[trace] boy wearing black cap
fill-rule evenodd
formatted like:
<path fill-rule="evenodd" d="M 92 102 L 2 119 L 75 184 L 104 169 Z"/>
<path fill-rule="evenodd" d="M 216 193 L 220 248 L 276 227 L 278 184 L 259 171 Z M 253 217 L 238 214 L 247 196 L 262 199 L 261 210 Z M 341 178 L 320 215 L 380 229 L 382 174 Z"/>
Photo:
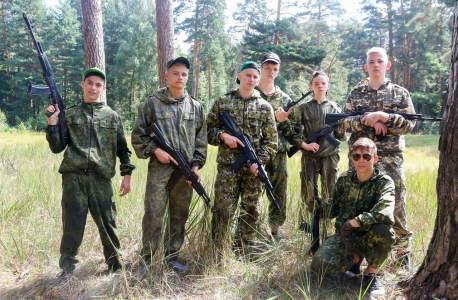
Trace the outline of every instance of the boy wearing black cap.
<path fill-rule="evenodd" d="M 234 246 L 236 250 L 247 251 L 244 247 L 252 245 L 256 235 L 256 229 L 258 214 L 258 205 L 262 192 L 262 182 L 256 177 L 258 173 L 258 165 L 247 162 L 235 173 L 229 169 L 241 154 L 243 145 L 241 141 L 231 135 L 227 128 L 222 125 L 218 119 L 220 114 L 228 112 L 235 124 L 238 131 L 247 137 L 260 160 L 265 164 L 272 160 L 276 153 L 278 144 L 274 113 L 270 104 L 262 99 L 255 87 L 259 80 L 260 68 L 256 62 L 246 62 L 241 66 L 237 80 L 240 85 L 239 89 L 230 91 L 216 99 L 207 117 L 208 137 L 209 143 L 218 147 L 217 166 L 218 171 L 215 183 L 215 197 L 212 222 L 212 231 L 214 242 L 218 246 L 226 239 L 231 220 L 238 206 L 239 198 L 241 196 L 240 213 L 236 233 Z"/>
<path fill-rule="evenodd" d="M 124 176 L 119 193 L 121 197 L 130 192 L 130 178 L 135 166 L 130 163 L 130 155 L 121 118 L 113 110 L 100 100 L 100 94 L 106 89 L 104 72 L 95 67 L 84 72 L 84 80 L 80 83 L 83 90 L 84 102 L 69 108 L 65 112 L 70 142 L 67 147 L 62 147 L 57 120 L 60 111 L 57 105 L 48 107 L 45 112 L 54 113 L 48 119 L 48 125 L 46 137 L 52 152 L 59 153 L 65 150 L 64 157 L 58 172 L 62 174 L 63 193 L 62 198 L 62 209 L 63 231 L 60 249 L 61 256 L 59 262 L 62 272 L 59 277 L 64 277 L 74 271 L 79 248 L 82 242 L 88 212 L 89 210 L 99 230 L 104 252 L 105 260 L 108 265 L 109 271 L 115 271 L 121 268 L 120 243 L 115 231 L 116 227 L 115 219 L 116 213 L 111 179 L 115 174 L 116 156 L 120 157 L 120 166 L 121 176 Z"/>
<path fill-rule="evenodd" d="M 266 165 L 266 169 L 273 187 L 273 193 L 281 199 L 278 202 L 282 212 L 278 211 L 271 201 L 269 204 L 269 220 L 272 236 L 276 238 L 281 237 L 278 233 L 279 227 L 283 225 L 286 219 L 287 185 L 288 181 L 287 164 L 287 153 L 290 147 L 289 143 L 281 131 L 278 131 L 278 150 L 275 158 Z M 291 127 L 291 122 L 287 118 L 292 109 L 285 113 L 281 108 L 291 102 L 291 98 L 278 87 L 275 84 L 275 79 L 279 74 L 281 60 L 277 54 L 271 52 L 265 54 L 261 60 L 261 72 L 260 81 L 256 88 L 259 92 L 262 98 L 272 105 L 275 112 L 277 129 L 280 124 L 278 118 L 283 117 L 282 127 Z"/>
<path fill-rule="evenodd" d="M 148 97 L 139 109 L 138 117 L 132 132 L 132 145 L 137 156 L 141 159 L 149 159 L 145 198 L 144 202 L 145 212 L 142 223 L 143 235 L 143 247 L 141 252 L 147 266 L 141 266 L 139 271 L 142 276 L 146 275 L 148 267 L 156 254 L 162 236 L 164 215 L 167 207 L 169 208 L 169 218 L 165 232 L 165 253 L 167 265 L 177 273 L 185 273 L 189 268 L 177 261 L 178 252 L 184 242 L 185 226 L 188 216 L 193 190 L 187 184 L 183 177 L 172 189 L 166 189 L 166 185 L 176 168 L 177 162 L 156 144 L 144 130 L 155 123 L 162 132 L 170 145 L 175 149 L 179 149 L 183 156 L 199 179 L 201 178 L 198 170 L 202 168 L 205 162 L 207 153 L 207 137 L 205 117 L 202 105 L 196 100 L 189 96 L 185 89 L 190 65 L 188 60 L 183 57 L 178 57 L 167 62 L 167 68 L 166 77 L 168 81 L 168 87 L 158 89 Z"/>

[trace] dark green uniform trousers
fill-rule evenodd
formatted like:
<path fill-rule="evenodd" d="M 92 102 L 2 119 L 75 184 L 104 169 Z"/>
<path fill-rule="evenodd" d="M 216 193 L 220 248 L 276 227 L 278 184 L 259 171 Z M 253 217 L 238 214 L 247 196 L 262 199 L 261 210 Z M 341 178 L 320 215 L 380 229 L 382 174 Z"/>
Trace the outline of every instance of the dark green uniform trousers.
<path fill-rule="evenodd" d="M 268 209 L 269 217 L 269 224 L 276 226 L 282 226 L 286 219 L 287 190 L 288 181 L 287 164 L 287 153 L 281 152 L 276 154 L 273 160 L 268 163 L 265 168 L 268 174 L 271 183 L 273 187 L 273 193 L 280 199 L 278 203 L 281 209 L 280 213 L 272 202 L 269 198 L 269 205 Z"/>
<path fill-rule="evenodd" d="M 96 173 L 89 173 L 87 176 L 82 173 L 63 173 L 62 178 L 63 191 L 62 200 L 62 210 L 63 232 L 60 249 L 61 257 L 59 263 L 60 267 L 65 270 L 71 270 L 78 261 L 76 257 L 83 238 L 88 212 L 90 212 L 98 228 L 103 247 L 106 263 L 111 266 L 118 261 L 120 243 L 115 231 L 116 227 L 115 219 L 116 217 L 116 211 L 111 180 L 101 176 Z"/>
<path fill-rule="evenodd" d="M 361 236 L 354 244 L 347 246 L 341 242 L 339 233 L 332 235 L 323 243 L 315 254 L 312 261 L 312 268 L 317 271 L 331 275 L 336 275 L 343 274 L 353 266 L 354 262 L 354 258 L 353 254 L 357 254 L 364 257 L 369 265 L 376 269 L 380 268 L 383 264 L 388 256 L 395 241 L 395 233 L 389 224 L 374 224 L 371 229 Z"/>
<path fill-rule="evenodd" d="M 164 217 L 167 206 L 169 209 L 169 215 L 167 227 L 165 231 L 165 255 L 169 256 L 179 251 L 184 241 L 185 230 L 185 226 L 189 213 L 189 207 L 192 197 L 193 189 L 187 185 L 184 177 L 180 178 L 172 190 L 168 190 L 166 187 L 171 175 L 175 170 L 174 163 L 163 164 L 155 158 L 148 164 L 148 171 L 144 204 L 145 212 L 142 223 L 143 235 L 143 246 L 142 253 L 146 262 L 150 263 L 152 257 L 155 255 L 161 241 L 164 224 Z"/>

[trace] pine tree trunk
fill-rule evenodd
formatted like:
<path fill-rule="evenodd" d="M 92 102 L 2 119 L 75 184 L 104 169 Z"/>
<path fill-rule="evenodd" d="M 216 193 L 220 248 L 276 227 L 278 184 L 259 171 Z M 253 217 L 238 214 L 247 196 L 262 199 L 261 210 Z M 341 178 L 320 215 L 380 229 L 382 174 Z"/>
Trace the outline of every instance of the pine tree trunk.
<path fill-rule="evenodd" d="M 173 58 L 175 54 L 174 45 L 174 34 L 173 15 L 173 11 L 172 0 L 156 0 L 156 11 L 157 33 L 157 47 L 158 61 L 159 83 L 161 88 L 167 86 L 167 81 L 165 76 L 166 70 L 166 65 L 167 61 Z"/>
<path fill-rule="evenodd" d="M 281 0 L 278 0 L 277 15 L 277 21 L 281 20 L 280 19 L 281 9 Z M 274 39 L 274 45 L 278 45 L 279 43 L 279 31 L 276 31 Z"/>
<path fill-rule="evenodd" d="M 209 57 L 208 59 L 208 81 L 209 87 L 208 85 L 209 93 L 209 103 L 211 103 L 212 97 L 212 87 L 211 70 L 211 62 Z"/>
<path fill-rule="evenodd" d="M 105 62 L 104 41 L 103 36 L 102 15 L 101 0 L 81 0 L 83 19 L 83 30 L 86 65 L 86 69 L 96 67 L 105 72 Z M 100 97 L 102 101 L 106 103 L 106 94 L 104 91 Z"/>
<path fill-rule="evenodd" d="M 240 68 L 242 64 L 243 54 L 243 52 L 245 48 L 242 48 L 242 51 L 239 53 L 236 66 L 234 71 L 230 87 L 230 89 L 233 89 L 235 84 L 238 73 L 238 71 Z"/>
<path fill-rule="evenodd" d="M 200 61 L 197 57 L 197 67 L 196 84 L 196 94 L 195 98 L 197 99 L 198 98 L 199 90 L 199 86 L 200 70 Z M 200 51 L 201 47 L 201 40 L 200 43 L 198 47 L 198 51 Z"/>
<path fill-rule="evenodd" d="M 388 26 L 389 34 L 388 32 L 389 43 L 388 47 L 389 53 L 389 61 L 391 62 L 391 66 L 389 72 L 390 80 L 393 84 L 394 82 L 394 59 L 393 52 L 394 48 L 393 41 L 393 21 L 392 4 L 391 0 L 388 0 L 387 8 L 388 14 Z"/>
<path fill-rule="evenodd" d="M 448 96 L 443 105 L 444 109 L 443 120 L 441 124 L 442 134 L 439 141 L 440 156 L 436 188 L 437 194 L 437 213 L 434 231 L 425 259 L 414 276 L 400 284 L 407 287 L 406 292 L 410 299 L 430 299 L 437 298 L 458 299 L 458 293 L 458 175 L 458 72 L 458 0 L 455 0 L 455 5 L 453 19 L 452 48 L 448 92 Z"/>
<path fill-rule="evenodd" d="M 193 50 L 194 48 L 193 67 L 193 74 L 192 91 L 192 95 L 195 99 L 197 97 L 196 94 L 196 85 L 197 77 L 196 79 L 197 69 L 197 64 L 198 46 L 198 42 L 197 33 L 199 28 L 198 27 L 198 6 L 199 0 L 196 0 L 196 5 L 195 24 L 195 34 L 194 43 Z"/>
<path fill-rule="evenodd" d="M 8 62 L 6 65 L 7 77 L 8 81 L 10 81 L 11 80 L 10 75 L 10 67 Z M 4 8 L 4 1 L 2 1 L 2 9 L 3 23 L 6 24 L 6 18 Z M 7 39 L 7 32 L 6 25 L 4 31 L 4 35 L 5 45 L 7 45 L 8 44 Z M 6 60 L 9 60 L 9 52 L 7 47 L 6 46 L 5 53 Z"/>
<path fill-rule="evenodd" d="M 132 110 L 132 105 L 134 94 L 134 84 L 135 68 L 133 70 L 131 81 L 131 93 L 129 97 L 129 110 L 127 111 L 131 112 Z"/>
<path fill-rule="evenodd" d="M 317 38 L 317 48 L 321 47 L 320 46 L 320 38 L 321 34 L 319 26 L 318 25 Z M 318 2 L 318 21 L 321 21 L 321 2 Z"/>

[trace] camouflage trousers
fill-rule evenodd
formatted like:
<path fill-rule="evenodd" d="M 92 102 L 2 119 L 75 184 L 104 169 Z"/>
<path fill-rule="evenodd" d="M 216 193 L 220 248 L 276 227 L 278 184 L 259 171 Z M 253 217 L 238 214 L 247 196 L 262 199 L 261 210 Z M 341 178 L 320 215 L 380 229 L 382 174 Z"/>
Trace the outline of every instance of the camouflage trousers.
<path fill-rule="evenodd" d="M 270 200 L 268 210 L 269 218 L 269 224 L 276 226 L 282 226 L 286 219 L 287 190 L 288 181 L 287 162 L 287 153 L 278 152 L 272 161 L 267 164 L 265 168 L 268 174 L 271 183 L 273 187 L 273 192 L 280 200 L 278 201 L 281 211 L 280 213 L 274 205 Z"/>
<path fill-rule="evenodd" d="M 375 167 L 382 169 L 393 179 L 395 186 L 395 208 L 394 212 L 395 224 L 392 226 L 396 234 L 396 243 L 401 248 L 408 247 L 412 233 L 408 228 L 407 224 L 406 201 L 406 195 L 407 191 L 405 183 L 406 179 L 403 165 L 404 157 L 402 152 L 378 152 L 378 161 Z M 349 161 L 350 169 L 355 169 L 351 160 L 351 156 L 349 156 L 350 162 Z"/>
<path fill-rule="evenodd" d="M 215 185 L 215 198 L 213 210 L 212 227 L 212 234 L 214 242 L 218 245 L 222 244 L 228 237 L 231 223 L 239 201 L 239 197 L 241 198 L 239 219 L 238 219 L 234 246 L 239 247 L 252 245 L 256 237 L 256 227 L 259 214 L 258 209 L 258 205 L 262 192 L 262 184 L 260 180 L 254 176 L 246 164 L 244 165 L 235 173 L 230 170 L 230 165 L 218 164 Z"/>
<path fill-rule="evenodd" d="M 79 261 L 76 258 L 82 242 L 87 219 L 88 211 L 90 212 L 94 221 L 98 228 L 103 248 L 104 255 L 106 263 L 110 266 L 118 262 L 120 255 L 119 253 L 120 243 L 116 234 L 116 211 L 111 180 L 101 176 L 96 173 L 89 173 L 89 176 L 82 173 L 66 173 L 62 174 L 62 184 L 63 188 L 62 201 L 62 211 L 63 233 L 60 248 L 60 252 L 61 256 L 59 262 L 60 269 L 68 270 L 73 269 L 75 264 Z"/>
<path fill-rule="evenodd" d="M 332 235 L 325 241 L 314 255 L 311 266 L 314 270 L 331 275 L 336 275 L 343 274 L 353 266 L 354 262 L 354 258 L 353 254 L 357 254 L 365 258 L 369 266 L 378 269 L 383 265 L 391 250 L 391 245 L 393 245 L 395 240 L 395 233 L 389 224 L 375 224 L 371 229 L 361 236 L 354 244 L 347 246 L 341 242 L 339 233 Z"/>
<path fill-rule="evenodd" d="M 301 182 L 301 194 L 302 204 L 300 207 L 300 219 L 305 220 L 306 215 L 305 206 L 309 212 L 314 212 L 314 205 L 313 169 L 312 160 L 316 159 L 316 166 L 319 171 L 319 174 L 321 178 L 321 193 L 320 198 L 325 199 L 330 198 L 332 189 L 338 179 L 339 171 L 339 166 L 340 156 L 336 154 L 324 157 L 316 157 L 309 155 L 304 155 L 303 153 L 301 161 L 302 170 L 300 174 Z"/>
<path fill-rule="evenodd" d="M 169 259 L 177 253 L 181 247 L 184 241 L 185 229 L 185 224 L 188 218 L 189 212 L 189 206 L 191 202 L 193 189 L 187 185 L 183 176 L 172 189 L 168 190 L 166 186 L 175 168 L 173 164 L 163 164 L 155 158 L 149 163 L 144 202 L 144 214 L 142 222 L 143 237 L 142 235 L 143 248 L 141 252 L 146 263 L 149 264 L 152 258 L 156 253 L 162 238 L 162 232 L 165 220 L 166 226 L 164 239 L 165 247 L 165 254 Z M 168 207 L 168 218 L 164 218 L 166 210 Z"/>

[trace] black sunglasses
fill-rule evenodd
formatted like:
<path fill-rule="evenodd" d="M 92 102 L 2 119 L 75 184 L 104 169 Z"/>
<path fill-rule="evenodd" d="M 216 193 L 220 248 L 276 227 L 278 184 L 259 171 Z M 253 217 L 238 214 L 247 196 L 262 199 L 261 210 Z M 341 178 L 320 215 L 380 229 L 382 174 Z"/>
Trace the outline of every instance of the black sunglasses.
<path fill-rule="evenodd" d="M 352 159 L 355 161 L 359 161 L 361 158 L 361 156 L 364 160 L 369 161 L 374 157 L 370 154 L 366 154 L 368 153 L 362 155 L 360 154 L 354 154 L 352 155 Z"/>

